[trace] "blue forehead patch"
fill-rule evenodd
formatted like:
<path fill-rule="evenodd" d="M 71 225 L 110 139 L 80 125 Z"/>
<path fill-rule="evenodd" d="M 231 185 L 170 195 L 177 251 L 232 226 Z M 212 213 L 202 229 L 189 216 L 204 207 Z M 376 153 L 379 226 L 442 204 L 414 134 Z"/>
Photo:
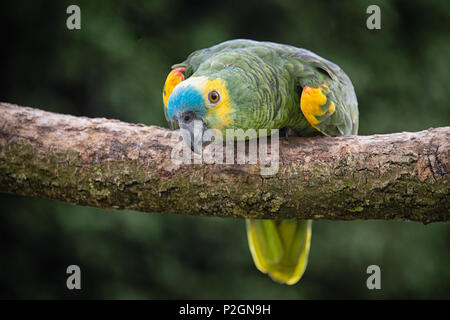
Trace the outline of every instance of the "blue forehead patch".
<path fill-rule="evenodd" d="M 188 111 L 192 111 L 196 113 L 199 117 L 203 116 L 205 112 L 204 101 L 204 97 L 198 89 L 191 85 L 176 87 L 169 98 L 168 103 L 168 108 L 167 113 L 170 119 L 174 120 L 174 117 L 178 115 L 178 113 Z"/>

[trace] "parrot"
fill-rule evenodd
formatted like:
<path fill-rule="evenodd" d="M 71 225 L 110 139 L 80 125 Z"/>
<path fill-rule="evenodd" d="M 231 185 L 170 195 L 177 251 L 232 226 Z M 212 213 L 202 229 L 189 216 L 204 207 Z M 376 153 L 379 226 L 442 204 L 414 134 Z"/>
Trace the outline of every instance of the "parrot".
<path fill-rule="evenodd" d="M 169 125 L 173 129 L 181 128 L 193 133 L 193 120 L 201 121 L 202 130 L 213 129 L 218 130 L 224 134 L 227 129 L 278 129 L 296 136 L 337 136 L 356 135 L 358 130 L 358 103 L 352 82 L 340 67 L 310 51 L 289 45 L 271 42 L 242 39 L 236 39 L 223 42 L 208 48 L 194 51 L 183 62 L 173 65 L 165 81 L 162 95 L 164 107 L 164 113 Z M 312 230 L 312 220 L 281 219 L 275 220 L 251 218 L 245 221 L 248 244 L 253 261 L 258 270 L 268 275 L 276 282 L 289 285 L 296 284 L 304 274 L 308 261 Z M 186 141 L 194 152 L 192 141 Z"/>

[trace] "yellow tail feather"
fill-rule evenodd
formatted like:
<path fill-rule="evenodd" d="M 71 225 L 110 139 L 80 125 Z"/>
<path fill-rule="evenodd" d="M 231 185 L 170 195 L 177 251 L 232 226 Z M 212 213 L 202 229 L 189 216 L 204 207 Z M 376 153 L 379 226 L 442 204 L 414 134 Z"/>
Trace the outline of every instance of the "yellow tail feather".
<path fill-rule="evenodd" d="M 312 220 L 306 220 L 301 221 L 293 220 L 283 220 L 279 221 L 255 219 L 247 219 L 246 222 L 248 243 L 255 265 L 261 272 L 266 273 L 274 280 L 281 283 L 292 285 L 298 282 L 306 269 L 310 247 Z"/>

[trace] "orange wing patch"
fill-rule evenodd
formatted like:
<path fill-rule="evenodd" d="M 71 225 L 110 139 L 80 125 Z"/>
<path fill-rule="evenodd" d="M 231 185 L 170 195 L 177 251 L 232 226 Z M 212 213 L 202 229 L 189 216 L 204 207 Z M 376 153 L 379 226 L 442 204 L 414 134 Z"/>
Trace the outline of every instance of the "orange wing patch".
<path fill-rule="evenodd" d="M 163 93 L 163 100 L 165 108 L 169 107 L 168 106 L 168 101 L 171 94 L 174 89 L 179 83 L 185 79 L 184 73 L 187 69 L 184 67 L 180 67 L 178 68 L 174 68 L 169 74 L 166 79 L 164 88 Z"/>
<path fill-rule="evenodd" d="M 311 126 L 320 131 L 321 131 L 317 126 L 320 122 L 319 117 L 326 115 L 331 116 L 335 111 L 335 106 L 332 101 L 328 100 L 327 95 L 329 91 L 327 84 L 325 82 L 317 88 L 305 86 L 302 93 L 300 103 L 301 109 L 306 119 L 311 125 Z"/>

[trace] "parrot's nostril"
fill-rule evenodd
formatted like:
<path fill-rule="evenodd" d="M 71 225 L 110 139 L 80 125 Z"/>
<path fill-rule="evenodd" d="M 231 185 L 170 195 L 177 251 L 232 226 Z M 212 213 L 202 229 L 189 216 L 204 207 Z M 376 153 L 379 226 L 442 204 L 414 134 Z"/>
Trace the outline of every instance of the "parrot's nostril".
<path fill-rule="evenodd" d="M 192 112 L 186 112 L 182 114 L 180 118 L 181 121 L 186 124 L 189 123 L 196 118 L 194 113 Z"/>

